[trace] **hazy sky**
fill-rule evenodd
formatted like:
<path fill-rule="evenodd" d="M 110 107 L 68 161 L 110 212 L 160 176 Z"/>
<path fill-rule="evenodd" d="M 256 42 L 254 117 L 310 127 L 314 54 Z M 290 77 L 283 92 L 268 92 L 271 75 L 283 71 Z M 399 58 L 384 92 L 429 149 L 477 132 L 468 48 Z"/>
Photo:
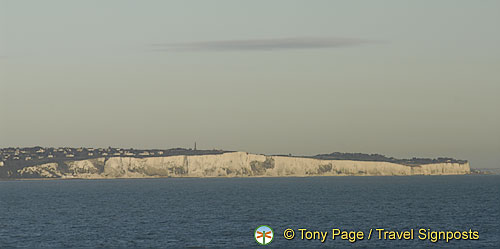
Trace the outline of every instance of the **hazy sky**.
<path fill-rule="evenodd" d="M 500 1 L 249 1 L 88 1 L 0 1 L 0 147 L 17 146 L 69 146 L 155 148 L 190 147 L 196 140 L 200 149 L 216 148 L 263 153 L 317 154 L 335 151 L 377 153 L 398 157 L 430 157 L 447 156 L 470 160 L 472 168 L 500 167 Z"/>

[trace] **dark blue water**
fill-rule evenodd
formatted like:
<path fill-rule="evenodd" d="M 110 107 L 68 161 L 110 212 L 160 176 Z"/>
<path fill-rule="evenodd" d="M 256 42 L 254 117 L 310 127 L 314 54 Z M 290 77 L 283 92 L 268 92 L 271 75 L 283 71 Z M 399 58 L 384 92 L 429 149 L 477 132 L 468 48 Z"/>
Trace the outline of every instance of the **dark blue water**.
<path fill-rule="evenodd" d="M 275 230 L 275 239 L 266 247 L 279 248 L 355 247 L 360 248 L 440 247 L 457 248 L 500 248 L 500 176 L 413 176 L 409 177 L 321 177 L 299 178 L 225 178 L 199 179 L 195 178 L 87 180 L 5 181 L 0 181 L 0 248 L 11 247 L 90 247 L 219 248 L 259 247 L 252 234 L 258 225 L 268 225 Z M 433 243 L 426 240 L 362 240 L 354 243 L 328 238 L 324 243 L 314 240 L 300 240 L 297 228 L 306 228 L 312 230 L 330 231 L 334 227 L 367 232 L 371 228 L 382 228 L 393 230 L 428 228 L 435 230 L 475 230 L 479 232 L 480 239 Z M 288 241 L 282 236 L 285 228 L 295 229 L 297 237 Z"/>

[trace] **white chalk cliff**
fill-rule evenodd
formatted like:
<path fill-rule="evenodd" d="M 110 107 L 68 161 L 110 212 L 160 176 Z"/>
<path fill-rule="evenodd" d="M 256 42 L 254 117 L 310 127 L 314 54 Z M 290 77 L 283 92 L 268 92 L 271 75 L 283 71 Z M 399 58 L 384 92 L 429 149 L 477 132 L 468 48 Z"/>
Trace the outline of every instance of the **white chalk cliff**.
<path fill-rule="evenodd" d="M 206 155 L 151 157 L 142 158 L 126 157 L 120 157 L 100 158 L 66 162 L 62 165 L 57 163 L 50 163 L 22 168 L 18 170 L 18 174 L 22 177 L 69 178 L 136 178 L 159 177 L 252 177 L 256 176 L 271 177 L 302 176 L 333 176 L 356 175 L 360 176 L 417 175 L 446 175 L 469 174 L 470 170 L 469 164 L 449 163 L 426 164 L 415 166 L 410 166 L 388 162 L 368 161 L 333 160 L 322 160 L 310 158 L 278 156 L 270 156 L 251 154 L 244 152 L 231 152 L 222 154 Z"/>

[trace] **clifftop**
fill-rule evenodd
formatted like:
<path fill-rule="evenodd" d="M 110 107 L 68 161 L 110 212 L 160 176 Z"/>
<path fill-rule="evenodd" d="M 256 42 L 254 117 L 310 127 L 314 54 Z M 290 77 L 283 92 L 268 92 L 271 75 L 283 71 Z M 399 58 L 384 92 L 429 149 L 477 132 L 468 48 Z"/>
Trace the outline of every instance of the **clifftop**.
<path fill-rule="evenodd" d="M 311 157 L 324 160 L 344 160 L 367 161 L 390 162 L 398 164 L 408 165 L 411 166 L 428 164 L 445 163 L 455 163 L 464 164 L 468 162 L 467 160 L 461 160 L 445 157 L 440 157 L 435 159 L 427 158 L 420 158 L 414 157 L 410 159 L 399 159 L 392 157 L 387 157 L 383 155 L 377 154 L 350 153 L 349 153 L 334 152 L 329 154 L 320 154 Z"/>
<path fill-rule="evenodd" d="M 67 177 L 88 178 L 119 177 L 204 177 L 231 176 L 298 176 L 321 175 L 404 175 L 427 174 L 470 174 L 470 168 L 466 161 L 447 158 L 429 159 L 396 159 L 374 154 L 370 155 L 359 153 L 335 153 L 312 156 L 270 156 L 219 150 L 196 150 L 179 148 L 167 150 L 102 149 L 82 148 L 47 148 L 35 147 L 33 148 L 12 148 L 2 149 L 2 158 L 7 158 L 0 166 L 0 178 L 42 178 Z"/>

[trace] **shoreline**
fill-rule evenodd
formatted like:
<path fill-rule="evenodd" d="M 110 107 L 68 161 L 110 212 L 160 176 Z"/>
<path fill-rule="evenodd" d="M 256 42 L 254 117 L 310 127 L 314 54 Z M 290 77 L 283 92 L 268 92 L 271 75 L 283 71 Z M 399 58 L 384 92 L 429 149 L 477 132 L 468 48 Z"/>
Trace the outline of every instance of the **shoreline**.
<path fill-rule="evenodd" d="M 255 178 L 304 178 L 327 177 L 422 177 L 427 176 L 431 177 L 442 176 L 499 176 L 495 174 L 454 174 L 426 175 L 422 174 L 420 175 L 318 175 L 314 176 L 310 175 L 296 176 L 235 176 L 218 176 L 200 177 L 192 176 L 170 177 L 109 177 L 102 177 L 90 178 L 78 177 L 70 178 L 72 177 L 54 178 L 0 178 L 0 182 L 3 181 L 29 181 L 62 180 L 66 181 L 77 180 L 109 180 L 132 179 L 184 179 L 188 178 L 193 179 L 216 179 L 214 178 L 223 179 L 232 179 Z"/>

